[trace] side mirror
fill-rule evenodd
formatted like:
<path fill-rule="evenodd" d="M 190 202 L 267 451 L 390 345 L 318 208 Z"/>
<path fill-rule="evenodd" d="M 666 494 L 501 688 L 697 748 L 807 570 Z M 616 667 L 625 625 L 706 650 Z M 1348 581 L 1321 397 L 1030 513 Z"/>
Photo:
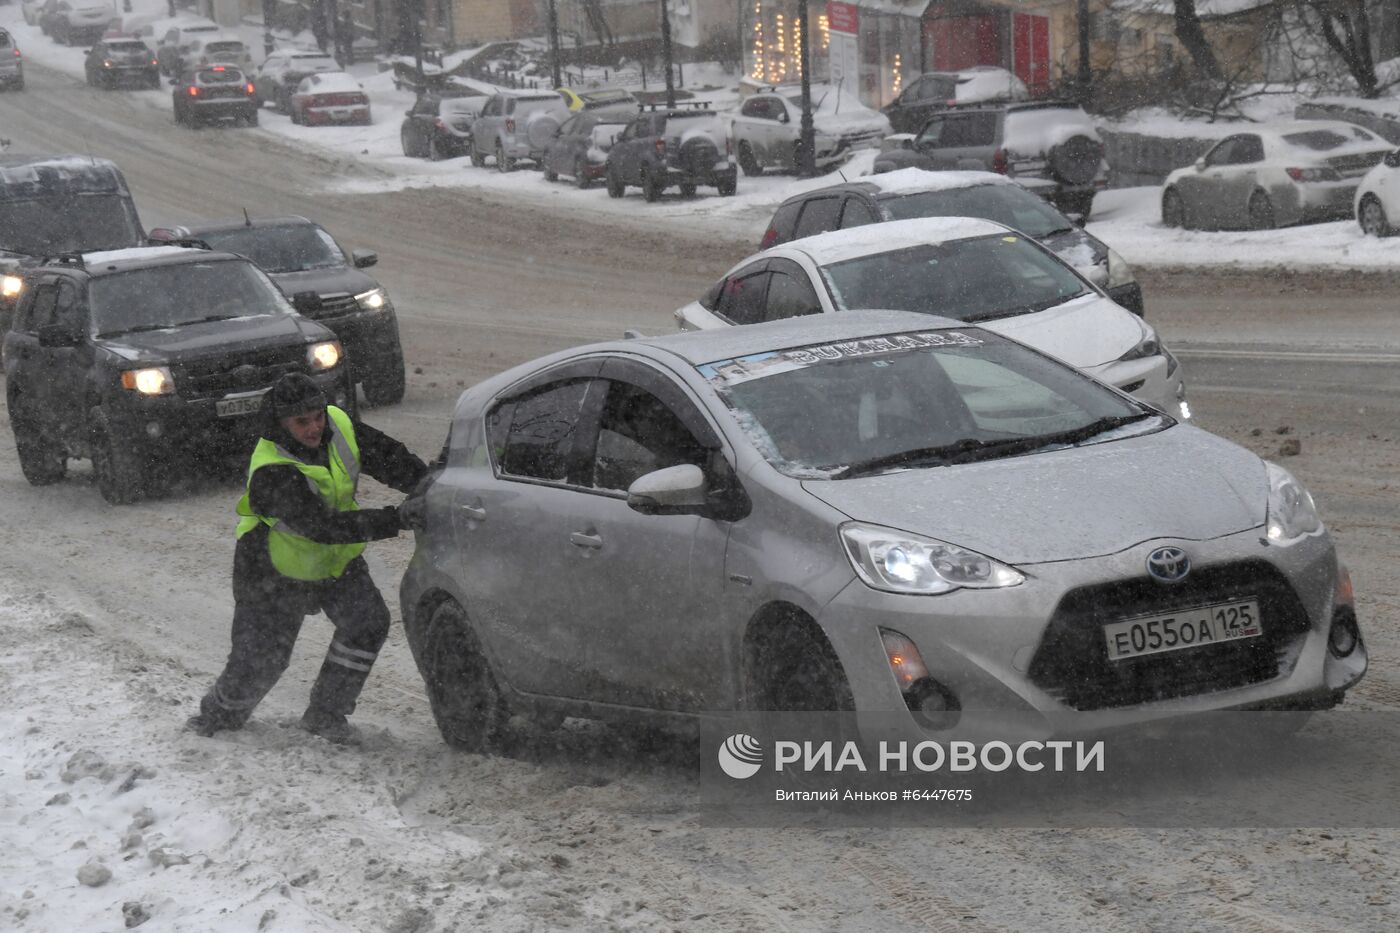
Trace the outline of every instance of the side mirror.
<path fill-rule="evenodd" d="M 46 348 L 69 348 L 79 346 L 82 342 L 83 336 L 80 331 L 62 325 L 50 324 L 39 329 L 38 338 L 39 345 Z"/>
<path fill-rule="evenodd" d="M 171 241 L 173 241 L 179 238 L 174 230 L 167 228 L 154 228 L 147 232 L 147 244 L 153 246 L 167 245 Z"/>
<path fill-rule="evenodd" d="M 302 314 L 310 314 L 320 310 L 322 303 L 319 293 L 312 291 L 296 292 L 292 297 L 292 303 L 295 310 Z"/>
<path fill-rule="evenodd" d="M 703 471 L 693 464 L 682 464 L 645 474 L 634 481 L 628 489 L 627 502 L 631 509 L 645 515 L 674 514 L 701 514 L 707 509 L 706 480 Z"/>
<path fill-rule="evenodd" d="M 351 255 L 352 263 L 355 268 L 364 268 L 372 266 L 377 263 L 377 252 L 368 250 L 354 250 Z"/>
<path fill-rule="evenodd" d="M 1196 160 L 1193 167 L 1198 171 L 1204 171 L 1207 166 L 1205 158 L 1201 157 Z"/>
<path fill-rule="evenodd" d="M 89 49 L 84 49 L 82 54 L 89 57 L 92 53 L 92 48 L 87 48 Z"/>
<path fill-rule="evenodd" d="M 779 122 L 784 123 L 790 123 L 790 118 L 787 112 L 785 111 L 780 114 L 779 118 Z"/>
<path fill-rule="evenodd" d="M 1400 148 L 1387 154 L 1384 158 L 1384 162 L 1385 166 L 1392 168 L 1400 167 Z"/>

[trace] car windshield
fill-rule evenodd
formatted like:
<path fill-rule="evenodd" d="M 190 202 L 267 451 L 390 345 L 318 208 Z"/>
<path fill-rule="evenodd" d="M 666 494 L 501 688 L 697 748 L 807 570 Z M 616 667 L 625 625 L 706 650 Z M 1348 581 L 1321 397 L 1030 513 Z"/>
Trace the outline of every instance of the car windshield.
<path fill-rule="evenodd" d="M 879 204 L 890 220 L 899 220 L 916 218 L 965 216 L 985 219 L 1006 225 L 1035 238 L 1073 228 L 1070 220 L 1040 197 L 1015 184 L 985 184 L 968 187 L 897 195 L 881 199 Z"/>
<path fill-rule="evenodd" d="M 938 243 L 920 244 L 822 266 L 821 272 L 839 309 L 897 309 L 944 316 L 964 321 L 978 321 L 1044 310 L 1090 292 L 1084 282 L 1067 266 L 1018 234 L 1008 233 Z"/>
<path fill-rule="evenodd" d="M 698 369 L 713 385 L 752 444 L 779 471 L 794 477 L 840 480 L 898 469 L 942 466 L 1028 454 L 1038 450 L 1103 441 L 1171 426 L 1171 419 L 1110 391 L 1077 371 L 997 335 L 974 329 L 963 331 L 912 332 L 757 354 L 703 365 Z"/>
<path fill-rule="evenodd" d="M 1286 142 L 1297 147 L 1318 151 L 1326 151 L 1338 148 L 1354 141 L 1342 134 L 1331 130 L 1313 130 L 1303 132 L 1284 134 L 1281 138 Z"/>
<path fill-rule="evenodd" d="M 77 194 L 32 200 L 4 201 L 0 208 L 0 248 L 29 255 L 54 255 L 66 252 L 82 252 L 124 248 L 140 245 L 144 238 L 129 198 L 111 194 Z"/>
<path fill-rule="evenodd" d="M 267 272 L 277 274 L 343 267 L 346 263 L 343 255 L 333 239 L 321 228 L 308 224 L 240 227 L 221 231 L 193 234 L 216 249 L 246 256 Z"/>
<path fill-rule="evenodd" d="M 89 301 L 94 329 L 99 336 L 169 328 L 205 321 L 292 313 L 292 308 L 284 296 L 261 271 L 248 262 L 226 259 L 148 267 L 94 278 L 89 287 Z"/>
<path fill-rule="evenodd" d="M 544 99 L 522 99 L 516 101 L 513 111 L 514 117 L 521 118 L 537 112 L 555 110 L 559 110 L 559 100 L 555 97 Z"/>

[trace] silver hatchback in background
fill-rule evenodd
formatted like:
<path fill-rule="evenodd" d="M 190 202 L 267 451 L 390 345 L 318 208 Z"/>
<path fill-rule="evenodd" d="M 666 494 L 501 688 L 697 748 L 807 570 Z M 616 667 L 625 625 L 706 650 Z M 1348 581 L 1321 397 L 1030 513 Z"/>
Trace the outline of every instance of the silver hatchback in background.
<path fill-rule="evenodd" d="M 444 739 L 457 746 L 487 749 L 504 736 L 509 713 L 619 719 L 692 718 L 724 710 L 842 710 L 901 717 L 904 733 L 921 740 L 967 711 L 1034 711 L 1050 733 L 1068 717 L 1078 731 L 1128 727 L 1211 709 L 1330 708 L 1363 676 L 1367 662 L 1345 573 L 1308 493 L 1292 475 L 1246 450 L 1143 405 L 1048 357 L 975 325 L 883 310 L 573 348 L 512 369 L 465 391 L 458 401 L 439 471 L 425 493 L 427 518 L 400 592 L 405 630 Z"/>
<path fill-rule="evenodd" d="M 23 62 L 22 55 L 11 33 L 0 27 L 0 87 L 21 91 L 24 87 Z"/>

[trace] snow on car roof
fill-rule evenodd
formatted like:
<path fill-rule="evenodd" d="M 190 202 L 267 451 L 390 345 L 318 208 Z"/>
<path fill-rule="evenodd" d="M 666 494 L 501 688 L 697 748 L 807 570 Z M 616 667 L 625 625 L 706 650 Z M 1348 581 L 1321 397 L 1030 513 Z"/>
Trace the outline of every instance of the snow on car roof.
<path fill-rule="evenodd" d="M 330 92 L 363 91 L 363 86 L 353 77 L 344 71 L 328 71 L 309 76 L 306 80 L 310 82 L 317 92 Z"/>
<path fill-rule="evenodd" d="M 122 261 L 143 260 L 188 254 L 189 248 L 174 246 L 148 246 L 91 252 L 83 254 L 84 263 L 90 267 L 104 263 Z"/>
<path fill-rule="evenodd" d="M 819 265 L 827 265 L 862 256 L 886 252 L 921 243 L 935 243 L 1010 232 L 1008 227 L 986 220 L 962 217 L 934 217 L 893 221 L 828 232 L 794 240 L 769 250 L 768 254 L 776 254 L 783 250 L 796 250 L 806 254 Z"/>
<path fill-rule="evenodd" d="M 990 172 L 976 171 L 932 171 L 911 167 L 890 172 L 861 177 L 859 182 L 873 186 L 880 194 L 906 194 L 964 188 L 990 184 L 1013 185 L 1017 183 L 1006 176 Z"/>

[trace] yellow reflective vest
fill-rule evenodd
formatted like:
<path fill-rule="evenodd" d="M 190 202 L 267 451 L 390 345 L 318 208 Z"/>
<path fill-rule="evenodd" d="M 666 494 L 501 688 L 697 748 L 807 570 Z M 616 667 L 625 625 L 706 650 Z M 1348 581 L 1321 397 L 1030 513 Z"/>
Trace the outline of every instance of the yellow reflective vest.
<path fill-rule="evenodd" d="M 316 581 L 339 577 L 349 563 L 363 552 L 365 543 L 335 544 L 319 543 L 279 527 L 279 519 L 255 514 L 250 507 L 249 491 L 254 473 L 261 467 L 280 464 L 295 466 L 329 507 L 338 511 L 354 511 L 359 509 L 355 497 L 360 469 L 359 449 L 350 416 L 336 406 L 327 406 L 327 429 L 332 433 L 327 467 L 309 464 L 293 456 L 283 448 L 266 438 L 260 438 L 251 457 L 248 472 L 248 485 L 236 508 L 240 517 L 235 537 L 240 538 L 260 524 L 268 526 L 268 547 L 273 566 L 284 576 L 303 581 Z"/>

